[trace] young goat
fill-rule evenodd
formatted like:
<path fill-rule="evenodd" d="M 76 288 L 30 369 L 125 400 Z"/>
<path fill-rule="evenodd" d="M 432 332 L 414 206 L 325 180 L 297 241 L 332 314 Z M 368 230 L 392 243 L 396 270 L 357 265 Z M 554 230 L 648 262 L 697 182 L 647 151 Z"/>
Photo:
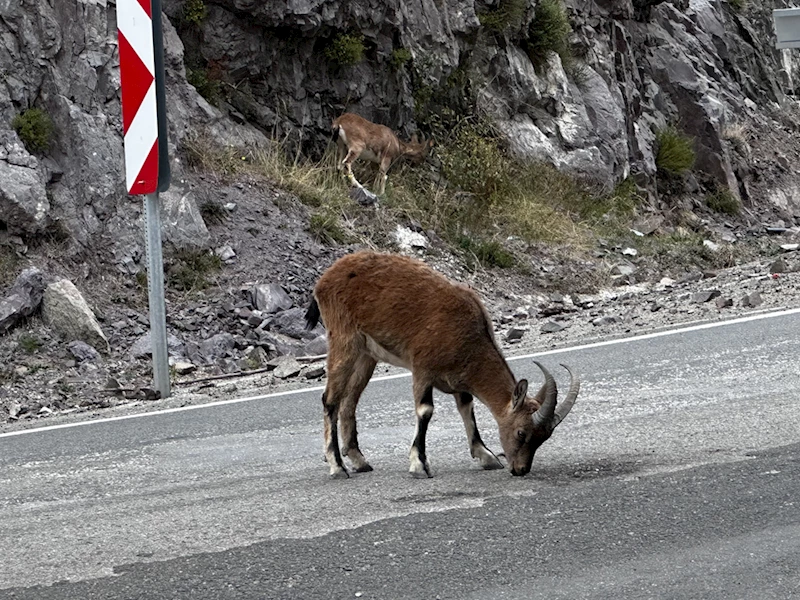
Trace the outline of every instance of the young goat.
<path fill-rule="evenodd" d="M 351 184 L 362 187 L 353 174 L 352 163 L 360 157 L 378 164 L 379 168 L 374 187 L 379 195 L 384 194 L 388 171 L 393 162 L 400 157 L 408 157 L 415 166 L 422 163 L 433 145 L 432 140 L 418 142 L 415 135 L 409 143 L 401 142 L 388 127 L 373 123 L 353 113 L 345 113 L 333 121 L 332 128 L 333 139 L 337 144 L 337 169 L 345 168 Z"/>
<path fill-rule="evenodd" d="M 473 409 L 473 396 L 477 396 L 490 410 L 499 426 L 500 439 L 512 475 L 527 475 L 536 451 L 573 407 L 581 385 L 570 369 L 570 388 L 564 401 L 557 406 L 557 389 L 552 375 L 538 362 L 546 381 L 535 397 L 527 397 L 528 381 L 516 380 L 495 341 L 491 320 L 477 294 L 465 285 L 453 283 L 420 261 L 396 255 L 362 251 L 340 258 L 319 279 L 306 317 L 308 328 L 313 328 L 321 318 L 328 335 L 328 382 L 323 396 L 325 452 L 332 477 L 348 477 L 341 455 L 347 456 L 358 473 L 372 470 L 358 446 L 355 413 L 359 399 L 379 360 L 411 370 L 417 421 L 416 434 L 410 452 L 410 471 L 415 477 L 432 477 L 425 449 L 426 430 L 433 413 L 433 388 L 454 395 L 467 432 L 471 453 L 486 470 L 504 467 L 484 444 L 478 432 Z M 340 454 L 337 426 L 341 418 L 342 450 Z"/>

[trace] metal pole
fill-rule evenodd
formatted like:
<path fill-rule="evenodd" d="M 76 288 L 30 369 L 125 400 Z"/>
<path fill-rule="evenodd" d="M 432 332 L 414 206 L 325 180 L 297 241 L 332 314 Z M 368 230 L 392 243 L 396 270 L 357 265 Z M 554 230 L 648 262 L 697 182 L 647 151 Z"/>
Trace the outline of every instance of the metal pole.
<path fill-rule="evenodd" d="M 147 194 L 145 200 L 146 222 L 146 240 L 148 263 L 147 273 L 148 279 L 150 330 L 154 384 L 156 390 L 160 393 L 162 399 L 170 396 L 170 384 L 167 345 L 166 318 L 164 291 L 164 280 L 161 235 L 161 219 L 158 192 L 151 194 Z"/>

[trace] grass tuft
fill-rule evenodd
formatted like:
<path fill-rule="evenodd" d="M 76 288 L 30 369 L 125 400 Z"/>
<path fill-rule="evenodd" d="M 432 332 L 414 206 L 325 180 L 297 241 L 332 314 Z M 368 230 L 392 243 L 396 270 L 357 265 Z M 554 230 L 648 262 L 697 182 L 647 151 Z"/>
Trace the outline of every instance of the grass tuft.
<path fill-rule="evenodd" d="M 523 46 L 537 70 L 541 70 L 545 65 L 550 52 L 556 52 L 560 57 L 565 69 L 569 69 L 575 59 L 569 41 L 569 37 L 572 31 L 567 12 L 560 0 L 541 0 L 536 7 L 534 17 L 529 25 L 527 38 L 524 42 Z"/>
<path fill-rule="evenodd" d="M 211 275 L 221 270 L 222 264 L 221 259 L 216 255 L 207 251 L 181 251 L 175 257 L 175 262 L 169 267 L 167 275 L 167 282 L 170 287 L 179 291 L 197 291 L 207 288 L 211 283 L 209 279 Z"/>
<path fill-rule="evenodd" d="M 670 126 L 657 132 L 656 136 L 658 147 L 656 158 L 656 165 L 659 170 L 671 175 L 680 175 L 686 173 L 694 166 L 695 154 L 693 147 L 693 139 L 678 130 L 674 126 Z"/>
<path fill-rule="evenodd" d="M 478 15 L 481 25 L 490 32 L 497 34 L 503 34 L 509 32 L 515 32 L 520 30 L 524 22 L 527 5 L 527 0 L 502 0 L 497 8 Z"/>
<path fill-rule="evenodd" d="M 733 216 L 739 214 L 741 207 L 741 203 L 731 191 L 728 187 L 719 187 L 716 191 L 706 196 L 705 201 L 708 207 L 713 211 Z"/>

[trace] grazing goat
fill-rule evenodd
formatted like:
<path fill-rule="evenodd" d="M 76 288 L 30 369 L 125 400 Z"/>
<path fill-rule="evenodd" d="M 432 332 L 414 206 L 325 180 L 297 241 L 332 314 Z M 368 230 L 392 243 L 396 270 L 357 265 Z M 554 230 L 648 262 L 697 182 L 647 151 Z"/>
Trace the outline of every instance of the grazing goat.
<path fill-rule="evenodd" d="M 420 164 L 425 158 L 433 145 L 432 140 L 418 142 L 415 135 L 409 143 L 399 140 L 390 128 L 369 121 L 354 113 L 345 113 L 333 121 L 332 126 L 333 139 L 337 144 L 337 169 L 346 169 L 347 176 L 352 185 L 363 188 L 352 173 L 352 163 L 359 157 L 378 164 L 379 168 L 375 181 L 374 188 L 380 196 L 384 194 L 388 171 L 393 162 L 400 157 L 407 157 L 416 165 Z"/>
<path fill-rule="evenodd" d="M 564 401 L 558 405 L 555 378 L 538 362 L 546 381 L 534 398 L 527 396 L 528 382 L 524 379 L 516 381 L 496 342 L 490 318 L 478 295 L 466 285 L 454 283 L 419 260 L 397 255 L 362 251 L 339 258 L 319 279 L 306 316 L 307 326 L 312 329 L 321 319 L 328 333 L 328 382 L 323 394 L 325 453 L 332 477 L 348 477 L 341 455 L 347 456 L 358 473 L 373 470 L 358 446 L 355 413 L 359 399 L 379 360 L 411 370 L 417 421 L 416 434 L 410 452 L 410 472 L 417 477 L 432 477 L 425 449 L 426 430 L 433 413 L 433 388 L 454 395 L 466 430 L 472 456 L 486 469 L 504 468 L 500 461 L 484 444 L 478 432 L 473 409 L 473 396 L 477 396 L 490 410 L 499 426 L 500 440 L 512 475 L 527 475 L 536 451 L 573 407 L 581 383 L 567 366 L 571 385 Z M 342 446 L 340 453 L 337 426 L 341 418 Z"/>

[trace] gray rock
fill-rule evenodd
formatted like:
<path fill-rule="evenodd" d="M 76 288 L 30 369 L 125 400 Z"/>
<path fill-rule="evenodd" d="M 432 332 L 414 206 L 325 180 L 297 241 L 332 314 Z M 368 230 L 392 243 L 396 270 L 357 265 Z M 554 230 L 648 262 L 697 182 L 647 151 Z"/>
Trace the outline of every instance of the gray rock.
<path fill-rule="evenodd" d="M 318 335 L 318 336 L 306 343 L 303 348 L 303 354 L 307 356 L 317 356 L 326 355 L 328 350 L 327 338 L 326 335 Z"/>
<path fill-rule="evenodd" d="M 733 300 L 731 299 L 720 296 L 717 297 L 715 302 L 718 309 L 727 308 L 733 306 Z"/>
<path fill-rule="evenodd" d="M 45 288 L 44 274 L 36 268 L 30 268 L 23 271 L 17 278 L 5 298 L 0 301 L 0 334 L 4 334 L 24 319 L 33 315 L 40 308 Z"/>
<path fill-rule="evenodd" d="M 221 358 L 229 358 L 232 354 L 236 346 L 236 342 L 234 336 L 226 332 L 214 335 L 200 343 L 200 352 L 207 363 L 212 363 Z"/>
<path fill-rule="evenodd" d="M 507 333 L 505 338 L 507 342 L 516 342 L 520 341 L 525 334 L 526 330 L 521 328 L 511 328 Z"/>
<path fill-rule="evenodd" d="M 149 331 L 139 338 L 130 348 L 129 353 L 132 357 L 137 359 L 150 357 L 152 354 L 151 335 Z M 183 357 L 185 347 L 182 341 L 173 334 L 167 333 L 167 348 L 169 357 L 177 359 Z"/>
<path fill-rule="evenodd" d="M 80 340 L 103 352 L 110 352 L 108 341 L 94 314 L 79 291 L 72 282 L 66 279 L 62 279 L 47 286 L 44 294 L 42 306 L 42 313 L 45 323 L 65 338 L 71 340 Z"/>
<path fill-rule="evenodd" d="M 190 194 L 182 194 L 176 188 L 172 188 L 161 195 L 162 203 L 162 224 L 164 241 L 170 243 L 177 249 L 182 250 L 199 251 L 207 249 L 210 244 L 210 235 L 197 206 Z"/>
<path fill-rule="evenodd" d="M 565 329 L 566 327 L 560 323 L 553 321 L 548 321 L 541 326 L 540 331 L 542 333 L 554 333 L 559 332 Z"/>
<path fill-rule="evenodd" d="M 762 304 L 763 302 L 760 292 L 756 291 L 745 295 L 740 301 L 740 305 L 743 307 L 750 307 L 754 308 Z"/>
<path fill-rule="evenodd" d="M 0 196 L 0 220 L 6 223 L 9 233 L 37 233 L 44 229 L 47 224 L 51 207 L 47 196 L 43 174 L 36 159 L 27 152 L 15 133 L 7 130 L 0 133 Z"/>
<path fill-rule="evenodd" d="M 305 309 L 297 307 L 277 313 L 270 325 L 271 330 L 296 339 L 303 340 L 312 340 L 321 334 L 322 329 L 319 323 L 313 331 L 306 331 Z"/>
<path fill-rule="evenodd" d="M 253 286 L 250 291 L 251 301 L 254 307 L 267 314 L 271 314 L 280 311 L 290 309 L 293 303 L 290 297 L 279 284 L 272 283 L 270 284 L 261 284 Z"/>
<path fill-rule="evenodd" d="M 704 290 L 693 293 L 691 297 L 692 302 L 697 303 L 704 303 L 709 301 L 720 296 L 721 292 L 718 290 Z"/>
<path fill-rule="evenodd" d="M 261 346 L 256 346 L 251 349 L 245 354 L 249 369 L 256 369 L 264 367 L 268 363 L 269 357 L 266 351 Z"/>
<path fill-rule="evenodd" d="M 781 258 L 779 258 L 773 262 L 769 266 L 769 271 L 771 274 L 778 273 L 786 273 L 787 269 L 785 261 Z"/>
<path fill-rule="evenodd" d="M 355 186 L 350 191 L 350 197 L 359 204 L 363 206 L 369 206 L 377 204 L 378 198 L 376 195 L 365 188 Z"/>
<path fill-rule="evenodd" d="M 324 364 L 320 364 L 316 365 L 312 365 L 307 368 L 303 374 L 306 379 L 318 379 L 324 376 L 326 372 L 326 368 Z"/>
<path fill-rule="evenodd" d="M 294 357 L 288 356 L 277 358 L 276 367 L 272 374 L 277 378 L 284 379 L 296 376 L 301 372 L 302 366 Z"/>
<path fill-rule="evenodd" d="M 68 350 L 78 362 L 95 361 L 99 359 L 100 357 L 99 353 L 91 346 L 80 340 L 74 340 L 68 344 Z"/>
<path fill-rule="evenodd" d="M 603 326 L 613 324 L 618 322 L 619 320 L 616 316 L 607 315 L 605 316 L 597 317 L 591 321 L 593 326 Z"/>
<path fill-rule="evenodd" d="M 176 374 L 182 376 L 190 374 L 197 370 L 197 366 L 190 362 L 176 361 L 173 366 Z"/>

